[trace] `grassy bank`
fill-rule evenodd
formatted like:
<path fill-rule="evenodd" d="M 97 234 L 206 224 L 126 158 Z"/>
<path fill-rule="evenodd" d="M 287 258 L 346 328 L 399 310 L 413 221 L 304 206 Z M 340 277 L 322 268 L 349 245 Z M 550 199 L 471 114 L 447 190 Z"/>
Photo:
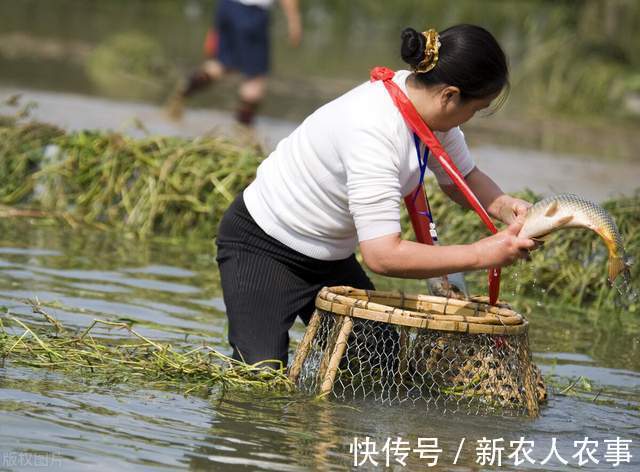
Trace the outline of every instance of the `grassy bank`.
<path fill-rule="evenodd" d="M 42 216 L 73 225 L 82 224 L 133 235 L 138 237 L 165 236 L 184 238 L 210 238 L 214 236 L 220 216 L 231 201 L 254 177 L 256 167 L 263 156 L 259 149 L 240 145 L 215 137 L 191 139 L 156 137 L 136 139 L 117 134 L 85 131 L 67 133 L 53 126 L 5 118 L 0 124 L 0 203 L 6 206 L 0 215 Z M 608 287 L 606 280 L 606 249 L 597 236 L 590 231 L 562 231 L 553 236 L 544 249 L 534 252 L 531 264 L 508 269 L 505 274 L 502 293 L 509 297 L 553 298 L 558 303 L 615 310 L 617 291 Z M 472 242 L 488 234 L 475 214 L 464 211 L 449 201 L 436 189 L 430 186 L 428 190 L 442 240 L 449 244 Z M 637 257 L 640 252 L 640 193 L 632 197 L 612 200 L 604 204 L 619 226 L 629 254 Z M 473 293 L 485 293 L 485 272 L 477 272 L 468 276 Z M 412 231 L 405 214 L 402 221 L 406 237 L 411 237 Z M 632 270 L 632 284 L 638 287 L 638 269 L 636 265 Z M 526 192 L 520 195 L 531 201 L 538 199 L 536 195 Z M 630 310 L 638 307 L 631 302 Z"/>

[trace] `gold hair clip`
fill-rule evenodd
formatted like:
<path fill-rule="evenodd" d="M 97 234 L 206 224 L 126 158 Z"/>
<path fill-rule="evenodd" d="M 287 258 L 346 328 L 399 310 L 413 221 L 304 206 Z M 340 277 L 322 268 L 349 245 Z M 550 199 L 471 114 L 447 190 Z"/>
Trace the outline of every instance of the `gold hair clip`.
<path fill-rule="evenodd" d="M 437 65 L 439 49 L 441 45 L 437 31 L 433 29 L 430 29 L 422 33 L 426 40 L 425 49 L 425 57 L 414 69 L 415 72 L 420 73 L 425 73 L 433 69 Z"/>

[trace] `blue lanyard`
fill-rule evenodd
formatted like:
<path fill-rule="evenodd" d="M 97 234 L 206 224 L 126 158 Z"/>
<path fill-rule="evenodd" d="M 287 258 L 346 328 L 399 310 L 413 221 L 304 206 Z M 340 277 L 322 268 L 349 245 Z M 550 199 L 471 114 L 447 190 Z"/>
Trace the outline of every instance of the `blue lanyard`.
<path fill-rule="evenodd" d="M 419 185 L 423 185 L 426 170 L 428 161 L 429 149 L 426 145 L 422 159 L 421 157 L 420 150 L 420 146 L 421 142 L 419 138 L 416 133 L 413 133 L 419 165 L 420 170 Z M 414 200 L 417 196 L 417 192 L 414 198 Z"/>
<path fill-rule="evenodd" d="M 425 149 L 422 157 L 420 151 L 420 146 L 421 142 L 419 138 L 416 133 L 413 133 L 419 165 L 420 170 L 419 185 L 416 189 L 413 199 L 414 203 L 418 195 L 420 189 L 423 185 L 428 162 L 429 149 L 425 144 Z M 434 223 L 428 202 L 427 203 L 427 213 L 421 212 L 419 213 L 423 215 L 428 217 L 430 223 Z"/>
<path fill-rule="evenodd" d="M 414 140 L 416 148 L 420 171 L 419 184 L 415 191 L 413 199 L 414 203 L 424 183 L 424 179 L 428 162 L 429 148 L 425 145 L 424 155 L 421 158 L 420 147 L 421 142 L 416 133 L 414 133 Z M 436 229 L 428 200 L 425 193 L 426 205 L 426 211 L 417 213 L 428 218 L 429 222 L 429 231 L 434 244 L 438 242 L 438 238 Z"/>

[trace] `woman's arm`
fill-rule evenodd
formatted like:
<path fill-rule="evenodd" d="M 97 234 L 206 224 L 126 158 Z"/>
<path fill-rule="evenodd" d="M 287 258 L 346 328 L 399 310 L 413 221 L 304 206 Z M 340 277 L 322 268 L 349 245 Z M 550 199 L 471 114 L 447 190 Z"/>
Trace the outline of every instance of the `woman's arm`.
<path fill-rule="evenodd" d="M 504 193 L 494 181 L 477 167 L 474 167 L 472 171 L 467 174 L 465 178 L 466 182 L 484 207 L 491 216 L 507 224 L 511 224 L 517 217 L 525 215 L 531 203 L 525 201 L 511 196 Z M 441 185 L 442 190 L 447 196 L 460 205 L 465 208 L 471 208 L 464 196 L 454 184 Z"/>
<path fill-rule="evenodd" d="M 522 225 L 520 219 L 503 231 L 468 245 L 433 246 L 400 239 L 400 234 L 392 234 L 369 240 L 361 241 L 360 246 L 364 261 L 373 272 L 389 276 L 419 279 L 440 276 L 449 273 L 504 266 L 528 256 L 528 250 L 534 247 L 534 242 L 529 239 L 516 237 Z"/>

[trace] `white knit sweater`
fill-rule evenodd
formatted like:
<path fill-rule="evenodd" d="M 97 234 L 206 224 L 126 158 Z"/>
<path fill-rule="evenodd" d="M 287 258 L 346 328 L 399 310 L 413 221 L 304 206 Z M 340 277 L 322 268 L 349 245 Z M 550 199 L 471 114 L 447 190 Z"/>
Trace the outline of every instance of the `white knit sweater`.
<path fill-rule="evenodd" d="M 310 257 L 323 260 L 337 260 L 351 256 L 358 242 L 400 232 L 400 207 L 402 198 L 415 188 L 419 180 L 419 165 L 413 136 L 382 82 L 364 83 L 315 111 L 295 130 L 278 144 L 276 148 L 257 170 L 257 177 L 244 192 L 244 201 L 251 216 L 266 233 L 287 246 Z M 473 169 L 474 164 L 460 128 L 455 128 L 445 133 L 434 133 L 465 176 Z M 428 166 L 440 183 L 450 183 L 449 177 L 430 154 Z M 398 71 L 393 79 L 406 94 L 406 81 L 410 71 Z"/>

